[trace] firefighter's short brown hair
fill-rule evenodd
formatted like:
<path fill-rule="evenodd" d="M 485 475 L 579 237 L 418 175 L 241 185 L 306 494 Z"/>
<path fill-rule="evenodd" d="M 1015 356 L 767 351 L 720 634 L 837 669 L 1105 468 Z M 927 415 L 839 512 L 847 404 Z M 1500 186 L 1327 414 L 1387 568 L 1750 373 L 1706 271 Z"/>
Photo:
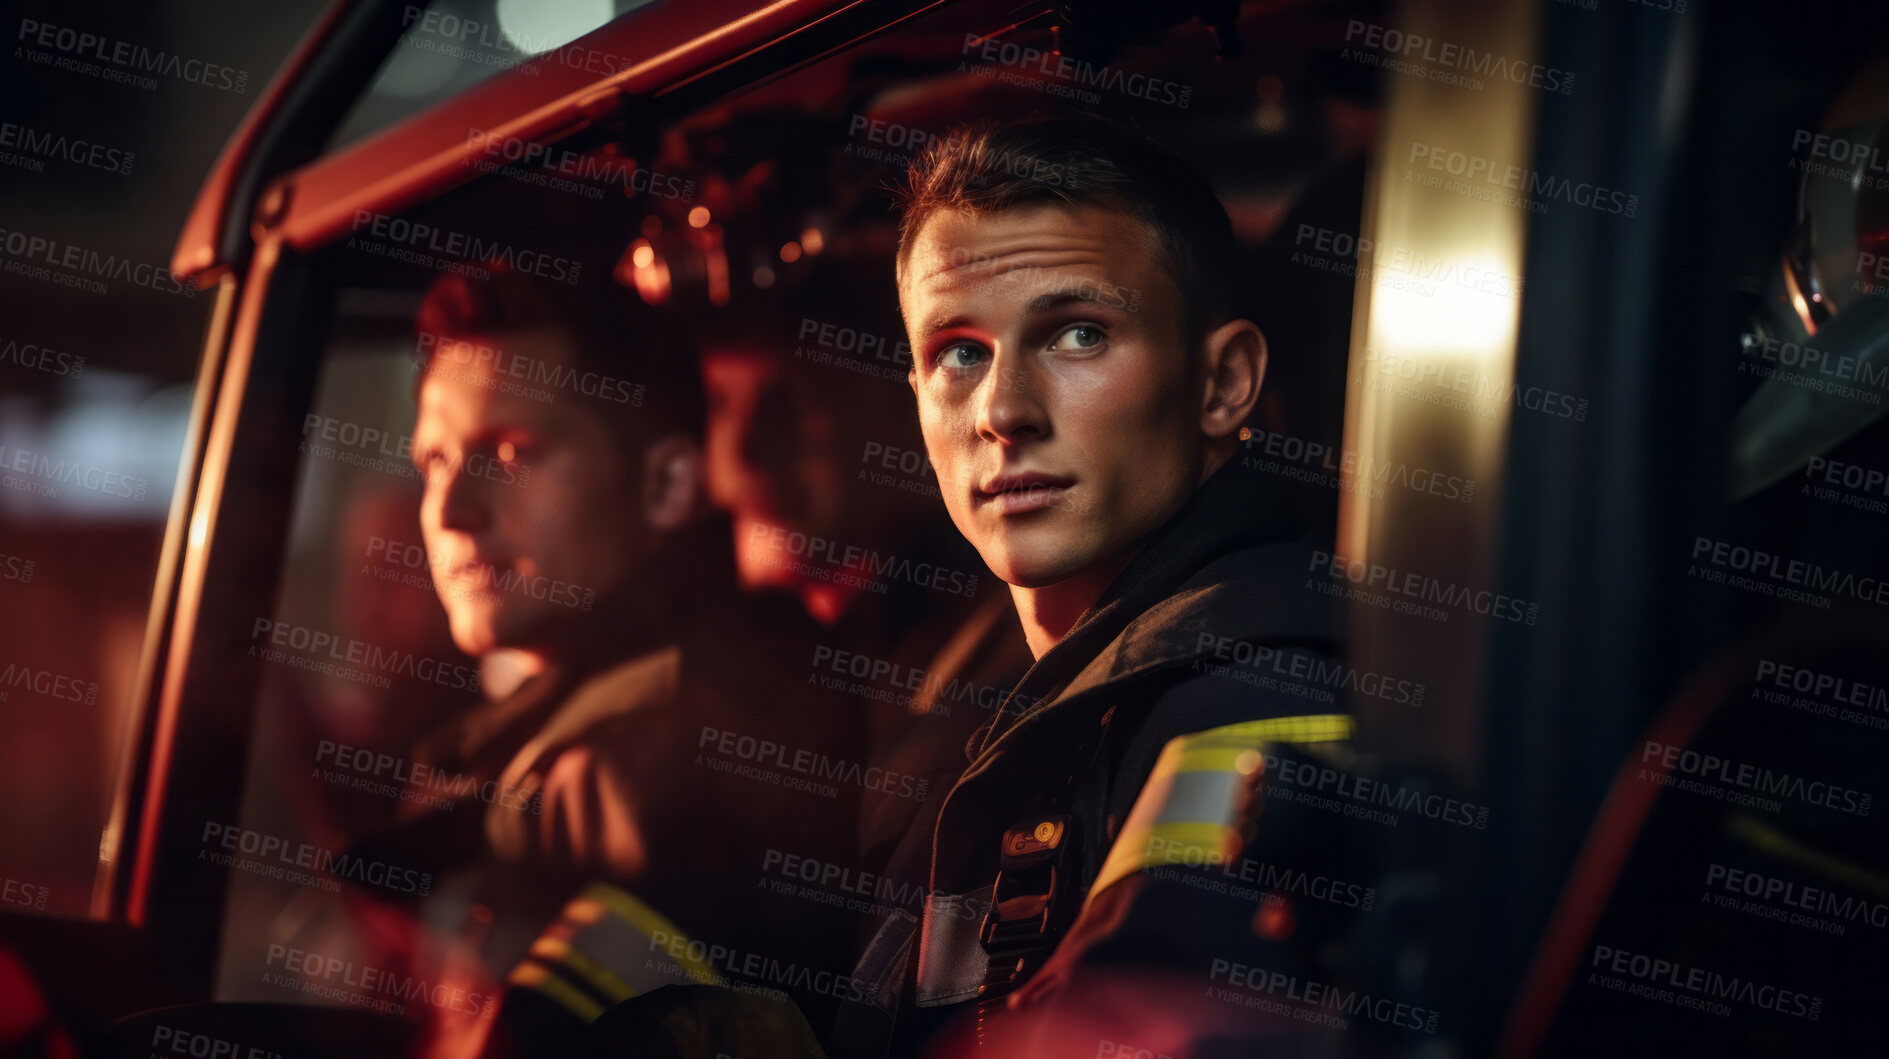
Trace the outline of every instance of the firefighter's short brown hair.
<path fill-rule="evenodd" d="M 537 330 L 553 331 L 567 338 L 572 369 L 583 379 L 610 378 L 613 390 L 590 399 L 568 387 L 555 391 L 559 406 L 582 410 L 602 419 L 627 452 L 674 432 L 699 439 L 703 430 L 704 404 L 694 346 L 685 330 L 667 313 L 644 304 L 634 293 L 607 279 L 576 285 L 537 280 L 495 261 L 476 270 L 444 274 L 427 290 L 415 315 L 416 395 L 443 341 L 491 338 Z M 633 399 L 624 399 L 625 386 L 634 386 Z"/>
<path fill-rule="evenodd" d="M 1237 246 L 1227 213 L 1206 178 L 1139 132 L 1114 122 L 1085 115 L 1000 121 L 987 119 L 962 125 L 927 144 L 893 192 L 902 215 L 896 269 L 902 290 L 906 265 L 919 229 L 938 211 L 989 213 L 1044 203 L 1114 207 L 1133 214 L 1148 232 L 1150 248 L 1176 283 L 1181 299 L 1183 333 L 1190 346 L 1230 315 Z"/>

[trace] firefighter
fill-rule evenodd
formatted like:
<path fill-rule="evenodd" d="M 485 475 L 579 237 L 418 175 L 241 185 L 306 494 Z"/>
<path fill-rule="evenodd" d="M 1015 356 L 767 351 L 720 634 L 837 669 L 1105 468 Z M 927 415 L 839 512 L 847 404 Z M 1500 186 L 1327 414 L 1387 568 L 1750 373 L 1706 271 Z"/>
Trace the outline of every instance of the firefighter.
<path fill-rule="evenodd" d="M 1211 186 L 1135 132 L 1094 118 L 975 123 L 935 142 L 908 173 L 896 267 L 922 433 L 950 518 L 1009 589 L 1036 661 L 1011 693 L 1028 708 L 1001 712 L 972 741 L 968 767 L 929 820 L 909 832 L 902 854 L 929 862 L 930 895 L 922 915 L 880 931 L 855 975 L 871 984 L 871 1003 L 850 1006 L 832 1035 L 836 1054 L 915 1053 L 953 1025 L 1013 1054 L 1045 1054 L 1032 1019 L 1082 1055 L 1107 1051 L 1104 1026 L 1181 1045 L 1191 1038 L 1146 1001 L 1161 992 L 1143 970 L 1195 997 L 1254 933 L 1255 914 L 1182 877 L 1233 862 L 1254 825 L 1263 761 L 1278 744 L 1340 742 L 1351 732 L 1348 716 L 1227 672 L 1228 644 L 1276 658 L 1335 651 L 1337 631 L 1329 598 L 1305 586 L 1310 550 L 1232 464 L 1266 376 L 1268 344 L 1256 325 L 1234 313 L 1235 237 Z M 1096 1035 L 1072 1038 L 1057 1003 L 1068 989 L 1125 972 L 1144 1003 L 1085 1015 Z"/>
<path fill-rule="evenodd" d="M 1260 804 L 1266 763 L 1317 756 L 1350 737 L 1350 718 L 1251 667 L 1256 658 L 1284 668 L 1337 651 L 1335 604 L 1307 580 L 1315 551 L 1233 464 L 1265 376 L 1268 348 L 1259 328 L 1233 311 L 1234 239 L 1226 213 L 1207 184 L 1133 131 L 1084 118 L 973 124 L 933 143 L 909 172 L 896 268 L 922 436 L 950 519 L 1008 588 L 1034 662 L 967 745 L 968 762 L 944 798 L 930 798 L 892 853 L 886 877 L 927 879 L 923 907 L 887 918 L 844 983 L 845 1003 L 821 1040 L 827 1056 L 948 1054 L 969 1043 L 997 1056 L 1200 1055 L 1208 1038 L 1279 1055 L 1327 1045 L 1316 1024 L 1215 993 L 1254 981 L 1315 981 L 1300 974 L 1336 934 L 1234 885 L 1259 851 L 1276 860 L 1350 848 L 1336 825 Z M 758 1048 L 780 1011 L 725 993 L 684 997 L 659 990 L 598 1019 L 591 1054 L 814 1056 L 805 1034 L 779 1034 Z"/>
<path fill-rule="evenodd" d="M 850 794 L 775 789 L 746 776 L 773 758 L 819 749 L 846 760 L 846 718 L 808 710 L 760 632 L 738 642 L 722 635 L 738 602 L 726 566 L 725 537 L 703 532 L 700 517 L 700 388 L 684 340 L 622 290 L 564 291 L 495 266 L 488 279 L 448 275 L 430 289 L 419 310 L 414 459 L 427 485 L 420 515 L 429 566 L 457 645 L 481 661 L 502 649 L 526 660 L 527 678 L 508 694 L 470 709 L 424 739 L 413 754 L 456 800 L 414 800 L 396 825 L 361 840 L 359 849 L 425 865 L 438 883 L 409 913 L 419 928 L 412 966 L 463 1003 L 419 1005 L 426 1054 L 443 1058 L 559 1049 L 595 1015 L 635 992 L 713 974 L 688 954 L 697 938 L 769 951 L 799 943 L 822 917 L 817 908 L 790 922 L 754 891 L 756 870 L 772 845 L 814 856 L 845 840 Z M 634 969 L 605 969 L 582 954 L 628 943 L 638 952 Z M 681 956 L 656 967 L 648 957 L 657 942 L 680 942 Z"/>

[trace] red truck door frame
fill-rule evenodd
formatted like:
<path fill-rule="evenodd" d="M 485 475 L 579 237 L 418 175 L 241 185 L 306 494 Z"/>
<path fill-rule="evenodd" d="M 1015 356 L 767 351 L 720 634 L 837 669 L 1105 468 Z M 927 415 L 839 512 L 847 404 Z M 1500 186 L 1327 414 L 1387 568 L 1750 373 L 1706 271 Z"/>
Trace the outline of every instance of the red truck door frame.
<path fill-rule="evenodd" d="M 479 177 L 466 165 L 469 127 L 549 144 L 602 125 L 623 126 L 680 115 L 729 92 L 779 76 L 944 4 L 949 0 L 697 0 L 653 3 L 485 82 L 379 135 L 323 158 L 317 155 L 411 22 L 412 6 L 397 0 L 337 0 L 306 36 L 222 153 L 187 221 L 174 257 L 174 272 L 218 287 L 157 577 L 136 686 L 135 715 L 104 840 L 92 923 L 21 920 L 7 934 L 56 994 L 86 1005 L 71 1017 L 100 1021 L 141 1007 L 208 999 L 214 979 L 226 884 L 186 869 L 205 823 L 239 819 L 260 670 L 241 648 L 251 621 L 271 611 L 290 515 L 300 421 L 313 399 L 333 290 L 311 255 L 344 234 L 357 210 L 394 214 Z M 99 965 L 135 971 L 106 991 L 96 988 Z"/>

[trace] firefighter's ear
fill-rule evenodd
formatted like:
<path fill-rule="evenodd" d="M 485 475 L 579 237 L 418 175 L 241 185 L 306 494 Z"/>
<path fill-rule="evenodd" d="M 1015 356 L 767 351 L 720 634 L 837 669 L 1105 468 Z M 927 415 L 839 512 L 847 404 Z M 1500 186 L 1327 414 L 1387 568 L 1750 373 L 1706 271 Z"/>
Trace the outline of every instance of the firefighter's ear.
<path fill-rule="evenodd" d="M 695 441 L 683 434 L 670 434 L 650 445 L 645 452 L 641 496 L 646 522 L 653 529 L 662 533 L 679 529 L 691 521 L 696 513 L 703 489 L 701 450 Z"/>
<path fill-rule="evenodd" d="M 1268 363 L 1268 346 L 1264 335 L 1252 321 L 1235 318 L 1206 335 L 1202 348 L 1204 385 L 1200 426 L 1204 436 L 1217 441 L 1231 437 L 1246 423 L 1257 403 Z"/>

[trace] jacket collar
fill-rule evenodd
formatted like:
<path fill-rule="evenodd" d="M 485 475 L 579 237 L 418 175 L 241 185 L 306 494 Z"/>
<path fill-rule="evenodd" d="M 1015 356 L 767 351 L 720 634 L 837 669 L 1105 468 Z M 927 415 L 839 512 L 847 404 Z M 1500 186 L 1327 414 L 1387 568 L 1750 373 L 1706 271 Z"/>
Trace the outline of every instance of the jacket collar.
<path fill-rule="evenodd" d="M 1120 706 L 1132 712 L 1118 723 L 1139 728 L 1134 716 L 1154 706 L 1153 687 L 1138 695 L 1129 685 L 1140 678 L 1179 669 L 1213 656 L 1222 639 L 1335 649 L 1341 628 L 1336 600 L 1307 586 L 1311 543 L 1292 540 L 1292 529 L 1245 476 L 1222 467 L 1150 541 L 1064 639 L 1038 659 L 1010 694 L 1032 704 L 1018 716 L 999 710 L 997 722 L 970 746 L 972 760 L 943 800 L 931 839 L 931 889 L 954 894 L 989 881 L 995 847 L 989 826 L 1042 801 L 1091 760 Z"/>
<path fill-rule="evenodd" d="M 998 723 L 985 730 L 971 749 L 989 751 L 1005 734 L 1089 690 L 1159 669 L 1185 664 L 1203 655 L 1202 632 L 1239 639 L 1275 638 L 1284 635 L 1317 641 L 1337 639 L 1336 614 L 1328 598 L 1303 590 L 1305 547 L 1290 544 L 1291 529 L 1273 504 L 1230 461 L 1212 475 L 1156 534 L 1060 641 L 1034 663 L 1010 695 L 1034 704 L 1006 729 L 1000 726 L 1007 713 L 998 710 Z"/>

